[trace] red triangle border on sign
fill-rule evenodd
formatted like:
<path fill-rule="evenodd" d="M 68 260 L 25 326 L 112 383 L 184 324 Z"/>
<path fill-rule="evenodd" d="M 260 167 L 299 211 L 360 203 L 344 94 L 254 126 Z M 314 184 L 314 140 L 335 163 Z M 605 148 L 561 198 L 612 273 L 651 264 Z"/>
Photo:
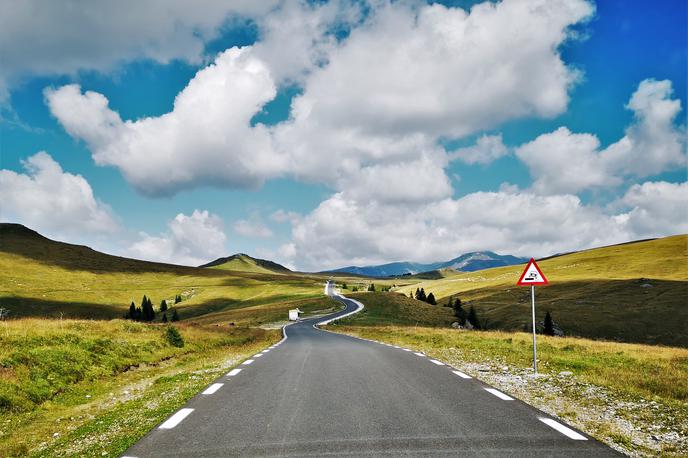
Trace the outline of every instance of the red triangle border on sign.
<path fill-rule="evenodd" d="M 531 258 L 520 277 L 517 283 L 517 286 L 525 286 L 544 285 L 548 285 L 549 283 L 542 271 L 537 264 L 534 258 Z M 542 281 L 535 283 L 536 282 L 524 283 L 522 281 L 529 269 L 532 264 L 536 269 L 540 275 L 542 279 Z"/>

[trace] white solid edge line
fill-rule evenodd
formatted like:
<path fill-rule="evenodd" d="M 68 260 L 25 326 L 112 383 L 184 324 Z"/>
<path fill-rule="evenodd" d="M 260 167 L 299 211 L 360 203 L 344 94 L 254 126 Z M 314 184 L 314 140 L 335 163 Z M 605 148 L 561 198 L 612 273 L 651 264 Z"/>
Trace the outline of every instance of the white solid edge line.
<path fill-rule="evenodd" d="M 412 350 L 405 348 L 403 348 L 403 351 L 409 352 L 413 351 Z"/>
<path fill-rule="evenodd" d="M 174 414 L 159 427 L 159 429 L 171 429 L 175 427 L 182 421 L 190 414 L 195 410 L 191 408 L 182 408 Z"/>
<path fill-rule="evenodd" d="M 210 386 L 204 391 L 201 393 L 204 395 L 208 395 L 213 394 L 223 386 L 223 383 L 215 383 Z"/>
<path fill-rule="evenodd" d="M 484 388 L 486 391 L 503 400 L 513 400 L 513 398 L 495 389 L 491 388 Z"/>
<path fill-rule="evenodd" d="M 457 370 L 453 370 L 452 372 L 458 376 L 465 379 L 471 379 L 472 377 L 462 372 Z"/>
<path fill-rule="evenodd" d="M 588 440 L 586 437 L 554 420 L 549 418 L 538 417 L 539 420 L 556 430 L 568 437 L 574 440 Z"/>
<path fill-rule="evenodd" d="M 440 366 L 444 366 L 445 364 L 442 362 L 437 360 L 431 359 L 430 361 L 435 364 Z"/>
<path fill-rule="evenodd" d="M 414 352 L 415 355 L 423 357 L 424 356 L 426 356 L 422 353 L 418 352 Z"/>
<path fill-rule="evenodd" d="M 242 369 L 237 368 L 233 369 L 225 375 L 230 376 L 234 376 L 238 374 L 242 371 Z"/>
<path fill-rule="evenodd" d="M 253 363 L 255 361 L 251 359 L 249 359 L 245 361 L 241 364 L 244 365 L 249 365 Z"/>

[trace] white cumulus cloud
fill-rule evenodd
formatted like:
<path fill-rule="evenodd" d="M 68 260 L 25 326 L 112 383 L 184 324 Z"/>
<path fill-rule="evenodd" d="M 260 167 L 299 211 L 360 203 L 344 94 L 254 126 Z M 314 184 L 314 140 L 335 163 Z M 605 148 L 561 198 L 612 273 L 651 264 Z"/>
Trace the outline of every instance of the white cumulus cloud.
<path fill-rule="evenodd" d="M 474 145 L 454 150 L 450 155 L 451 159 L 457 159 L 468 164 L 488 164 L 508 154 L 509 150 L 504 144 L 501 133 L 496 135 L 483 135 L 479 137 Z"/>
<path fill-rule="evenodd" d="M 140 259 L 195 266 L 208 262 L 224 255 L 226 238 L 223 222 L 219 216 L 212 214 L 207 211 L 194 210 L 190 217 L 181 213 L 168 222 L 168 231 L 157 235 L 150 235 L 144 232 L 139 234 L 140 239 L 134 243 L 126 250 L 128 255 Z"/>
<path fill-rule="evenodd" d="M 575 193 L 588 188 L 617 186 L 625 176 L 645 177 L 657 174 L 674 167 L 686 165 L 685 140 L 685 125 L 676 126 L 675 121 L 681 109 L 680 100 L 672 98 L 672 86 L 670 81 L 643 80 L 626 106 L 634 112 L 634 120 L 623 137 L 606 148 L 600 150 L 600 143 L 596 135 L 572 133 L 567 127 L 562 127 L 553 132 L 542 135 L 516 149 L 516 154 L 529 168 L 534 179 L 533 190 L 539 193 Z"/>
<path fill-rule="evenodd" d="M 236 221 L 233 226 L 234 231 L 238 234 L 246 237 L 259 238 L 269 238 L 273 236 L 273 234 L 269 227 L 268 227 L 259 220 L 255 218 L 250 219 L 244 219 Z"/>
<path fill-rule="evenodd" d="M 184 188 L 207 185 L 235 187 L 257 187 L 264 179 L 278 175 L 287 167 L 285 159 L 273 154 L 269 133 L 262 124 L 251 127 L 250 120 L 261 107 L 275 96 L 276 89 L 267 66 L 253 55 L 250 48 L 231 48 L 218 56 L 212 64 L 197 73 L 184 90 L 177 95 L 172 111 L 162 116 L 123 121 L 118 114 L 108 107 L 108 101 L 103 95 L 89 91 L 83 93 L 78 85 L 64 86 L 58 89 L 46 89 L 45 96 L 52 113 L 72 136 L 84 140 L 88 145 L 97 164 L 116 166 L 139 191 L 151 195 L 167 195 Z"/>
<path fill-rule="evenodd" d="M 270 11 L 279 2 L 271 0 L 254 1 L 250 0 L 203 0 L 197 1 L 171 0 L 162 2 L 140 1 L 123 3 L 104 0 L 85 1 L 71 0 L 57 2 L 36 0 L 0 0 L 0 62 L 0 101 L 7 96 L 9 87 L 24 78 L 34 75 L 74 74 L 81 70 L 112 71 L 120 64 L 138 59 L 149 59 L 163 64 L 178 59 L 193 63 L 201 63 L 204 57 L 205 43 L 217 36 L 221 26 L 233 17 L 256 18 Z"/>
<path fill-rule="evenodd" d="M 618 216 L 619 221 L 627 226 L 629 230 L 639 238 L 688 233 L 688 183 L 647 182 L 633 185 L 620 200 L 620 204 L 630 207 L 629 211 Z"/>
<path fill-rule="evenodd" d="M 91 234 L 112 234 L 120 229 L 118 222 L 107 205 L 97 200 L 89 183 L 84 177 L 64 171 L 60 165 L 47 152 L 39 152 L 23 161 L 25 173 L 18 173 L 7 169 L 0 170 L 0 218 L 5 221 L 22 223 L 44 234 L 59 238 L 76 239 L 80 236 Z"/>

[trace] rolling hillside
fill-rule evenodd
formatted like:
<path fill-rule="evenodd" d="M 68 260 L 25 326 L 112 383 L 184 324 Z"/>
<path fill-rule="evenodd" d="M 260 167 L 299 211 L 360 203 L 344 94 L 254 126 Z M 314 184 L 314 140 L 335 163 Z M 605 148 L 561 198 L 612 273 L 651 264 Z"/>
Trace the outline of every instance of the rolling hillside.
<path fill-rule="evenodd" d="M 548 310 L 566 334 L 623 341 L 688 346 L 688 235 L 679 235 L 655 240 L 635 242 L 572 253 L 543 260 L 538 263 L 550 281 L 550 286 L 537 288 L 537 317 L 540 322 Z M 450 296 L 459 297 L 469 306 L 474 305 L 484 325 L 490 329 L 527 330 L 530 310 L 529 289 L 515 286 L 523 266 L 511 266 L 458 275 L 440 279 L 424 281 L 398 288 L 401 293 L 408 294 L 421 286 L 428 293 L 432 291 L 441 303 L 446 303 Z"/>
<path fill-rule="evenodd" d="M 105 319 L 122 317 L 133 300 L 138 306 L 144 294 L 152 298 L 155 309 L 164 298 L 171 305 L 178 294 L 183 300 L 176 307 L 182 319 L 210 312 L 320 296 L 322 292 L 322 279 L 315 276 L 296 275 L 288 272 L 280 273 L 198 268 L 148 262 L 108 255 L 82 246 L 53 241 L 21 225 L 2 223 L 0 227 L 0 306 L 10 311 L 10 317 L 22 317 L 26 316 Z"/>
<path fill-rule="evenodd" d="M 199 266 L 202 268 L 210 268 L 242 272 L 267 273 L 291 273 L 291 270 L 279 264 L 272 261 L 254 258 L 243 253 L 239 253 L 228 257 L 219 258 L 209 263 Z"/>

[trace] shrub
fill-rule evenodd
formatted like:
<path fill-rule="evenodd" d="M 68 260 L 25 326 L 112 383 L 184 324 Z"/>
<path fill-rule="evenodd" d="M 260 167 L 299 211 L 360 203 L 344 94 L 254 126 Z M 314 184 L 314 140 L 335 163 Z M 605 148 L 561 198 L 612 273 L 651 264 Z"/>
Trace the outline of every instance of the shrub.
<path fill-rule="evenodd" d="M 169 343 L 173 346 L 179 348 L 184 347 L 184 342 L 183 338 L 177 329 L 173 326 L 168 326 L 166 330 L 166 338 Z"/>

